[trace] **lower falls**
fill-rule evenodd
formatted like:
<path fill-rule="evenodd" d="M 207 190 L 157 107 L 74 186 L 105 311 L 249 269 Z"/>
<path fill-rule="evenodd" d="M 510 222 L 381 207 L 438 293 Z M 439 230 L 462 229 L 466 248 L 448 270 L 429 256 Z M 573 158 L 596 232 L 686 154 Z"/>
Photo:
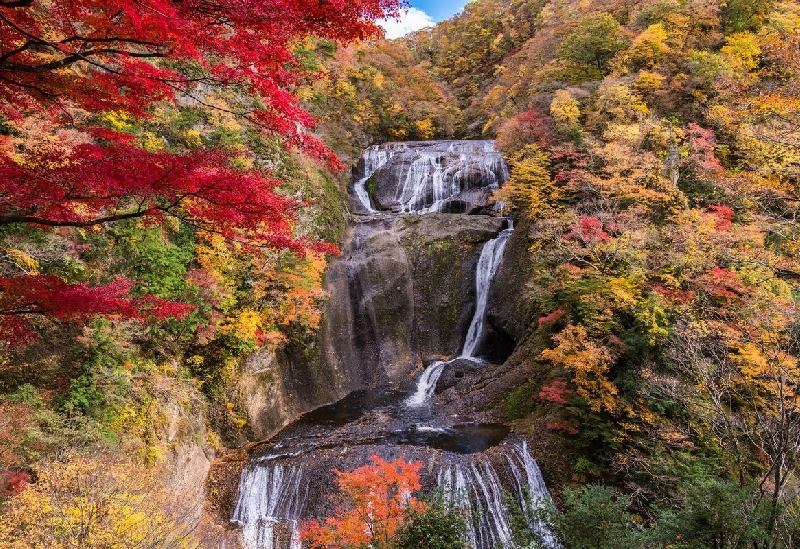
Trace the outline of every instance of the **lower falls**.
<path fill-rule="evenodd" d="M 235 510 L 230 520 L 241 528 L 241 541 L 247 549 L 300 548 L 299 524 L 303 519 L 322 518 L 334 510 L 335 470 L 351 470 L 368 463 L 371 455 L 424 462 L 420 478 L 425 489 L 440 488 L 448 500 L 471 513 L 467 535 L 468 544 L 479 549 L 513 546 L 509 504 L 514 499 L 532 528 L 539 528 L 526 502 L 550 497 L 527 441 L 498 421 L 487 421 L 472 409 L 469 398 L 451 397 L 445 406 L 444 395 L 475 373 L 488 373 L 509 352 L 486 317 L 491 288 L 513 230 L 513 224 L 490 211 L 490 194 L 508 178 L 507 168 L 490 141 L 388 143 L 367 149 L 354 176 L 352 199 L 356 216 L 341 257 L 332 264 L 329 276 L 330 303 L 326 316 L 323 366 L 349 380 L 350 393 L 339 401 L 307 412 L 258 447 L 241 473 Z M 425 256 L 434 252 L 448 259 L 440 265 Z M 435 226 L 439 240 L 419 233 Z M 467 273 L 470 280 L 450 280 Z M 459 261 L 465 265 L 448 265 L 446 261 Z"/>

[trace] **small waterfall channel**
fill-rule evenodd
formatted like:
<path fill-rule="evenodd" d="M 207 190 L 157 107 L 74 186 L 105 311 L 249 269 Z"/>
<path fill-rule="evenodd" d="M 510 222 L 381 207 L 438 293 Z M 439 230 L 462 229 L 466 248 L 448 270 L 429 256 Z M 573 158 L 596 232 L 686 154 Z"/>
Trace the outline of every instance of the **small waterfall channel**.
<path fill-rule="evenodd" d="M 507 242 L 513 231 L 513 222 L 509 219 L 509 228 L 505 229 L 495 238 L 489 241 L 483 246 L 475 274 L 476 304 L 474 312 L 459 359 L 481 362 L 481 359 L 475 356 L 485 328 L 485 316 L 490 286 L 493 279 L 501 263 Z M 437 360 L 430 364 L 420 377 L 415 392 L 404 401 L 407 407 L 420 407 L 425 405 L 429 402 L 435 391 L 437 382 L 446 365 L 452 362 Z"/>
<path fill-rule="evenodd" d="M 468 521 L 468 541 L 473 548 L 513 547 L 508 493 L 527 514 L 531 508 L 523 502 L 549 499 L 549 494 L 526 441 L 510 433 L 506 425 L 474 421 L 468 408 L 456 414 L 440 412 L 435 402 L 437 383 L 445 370 L 461 364 L 471 364 L 470 368 L 491 368 L 479 355 L 487 328 L 486 312 L 491 286 L 514 228 L 509 219 L 505 228 L 482 244 L 474 276 L 474 311 L 456 358 L 431 360 L 409 392 L 386 384 L 359 389 L 340 401 L 305 414 L 268 441 L 251 458 L 240 478 L 237 503 L 231 521 L 240 526 L 245 549 L 300 549 L 299 523 L 304 519 L 324 517 L 333 511 L 334 503 L 328 496 L 336 492 L 332 469 L 351 470 L 368 462 L 371 455 L 379 454 L 385 459 L 423 460 L 422 483 L 428 488 L 439 487 L 451 502 L 471 513 L 475 520 Z M 464 142 L 394 143 L 366 149 L 352 185 L 354 206 L 373 226 L 378 219 L 381 228 L 402 212 L 416 215 L 438 212 L 472 213 L 488 210 L 488 196 L 507 179 L 507 168 L 490 141 Z M 367 226 L 356 233 L 358 241 L 351 250 L 353 258 L 362 256 L 359 246 L 375 235 Z M 530 526 L 544 532 L 533 516 L 525 515 Z M 369 299 L 370 291 L 362 289 L 359 300 Z M 355 268 L 343 269 L 352 278 Z M 375 367 L 365 359 L 364 369 Z"/>

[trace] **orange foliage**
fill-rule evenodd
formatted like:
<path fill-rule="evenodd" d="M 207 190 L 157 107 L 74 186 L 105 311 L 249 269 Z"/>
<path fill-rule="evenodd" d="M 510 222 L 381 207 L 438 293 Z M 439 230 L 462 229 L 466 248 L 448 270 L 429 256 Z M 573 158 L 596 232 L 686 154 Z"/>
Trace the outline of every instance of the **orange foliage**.
<path fill-rule="evenodd" d="M 302 530 L 302 538 L 313 547 L 359 547 L 363 546 L 386 547 L 402 523 L 406 507 L 422 512 L 426 504 L 415 499 L 411 494 L 420 489 L 419 472 L 423 464 L 419 462 L 410 463 L 400 459 L 389 462 L 374 454 L 371 458 L 373 464 L 360 467 L 351 472 L 335 471 L 339 488 L 348 508 L 338 508 L 334 517 L 328 517 L 322 525 L 316 520 L 309 521 Z"/>
<path fill-rule="evenodd" d="M 570 325 L 552 338 L 558 345 L 553 349 L 544 350 L 539 357 L 573 372 L 578 395 L 585 399 L 591 410 L 598 412 L 604 409 L 609 412 L 614 412 L 617 408 L 616 397 L 618 389 L 606 376 L 612 361 L 612 354 L 606 347 L 597 344 L 589 338 L 586 329 L 579 325 Z"/>

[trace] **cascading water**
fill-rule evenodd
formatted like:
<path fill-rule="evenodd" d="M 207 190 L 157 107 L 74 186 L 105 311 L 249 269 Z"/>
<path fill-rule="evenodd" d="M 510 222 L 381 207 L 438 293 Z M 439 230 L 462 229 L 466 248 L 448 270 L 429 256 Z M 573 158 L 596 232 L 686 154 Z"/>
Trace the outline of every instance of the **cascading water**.
<path fill-rule="evenodd" d="M 379 169 L 386 164 L 393 152 L 393 150 L 374 145 L 365 149 L 362 155 L 364 166 L 363 177 L 356 181 L 353 186 L 354 192 L 360 203 L 369 213 L 379 213 L 372 206 L 367 187 L 367 182 L 372 175 Z"/>
<path fill-rule="evenodd" d="M 283 524 L 290 549 L 301 549 L 298 522 L 307 495 L 308 485 L 304 481 L 302 467 L 289 465 L 273 460 L 265 460 L 244 471 L 240 480 L 238 502 L 231 521 L 243 527 L 242 534 L 246 548 L 275 549 L 281 537 L 277 535 L 277 531 Z"/>
<path fill-rule="evenodd" d="M 459 356 L 451 361 L 433 360 L 419 378 L 414 392 L 404 398 L 382 386 L 355 392 L 338 402 L 307 413 L 264 444 L 241 474 L 236 510 L 230 520 L 240 526 L 245 549 L 300 549 L 298 525 L 304 518 L 319 518 L 333 511 L 326 495 L 335 491 L 333 469 L 350 470 L 362 465 L 375 453 L 388 460 L 399 457 L 425 462 L 423 483 L 428 489 L 438 484 L 452 502 L 474 514 L 475 520 L 468 521 L 467 542 L 478 549 L 514 545 L 507 492 L 523 507 L 528 493 L 534 502 L 549 495 L 525 441 L 510 435 L 506 425 L 476 422 L 469 408 L 458 414 L 440 412 L 433 398 L 440 375 L 467 366 L 483 369 L 488 367 L 477 357 L 486 328 L 486 311 L 490 285 L 500 265 L 513 225 L 499 232 L 501 220 L 484 216 L 469 216 L 471 235 L 480 221 L 484 237 L 470 236 L 471 253 L 477 254 L 477 243 L 483 242 L 475 274 L 475 309 Z M 352 234 L 341 273 L 354 283 L 348 299 L 351 307 L 341 318 L 353 322 L 377 310 L 374 304 L 377 295 L 391 308 L 403 302 L 396 293 L 406 281 L 399 276 L 386 294 L 369 289 L 370 273 L 380 273 L 379 279 L 392 278 L 403 259 L 391 254 L 394 244 L 379 232 L 395 222 L 395 213 L 408 212 L 418 214 L 443 211 L 487 212 L 489 195 L 508 178 L 507 168 L 490 141 L 456 142 L 398 143 L 368 147 L 352 189 L 357 207 L 366 214 Z M 368 371 L 374 371 L 373 355 L 380 362 L 387 343 L 366 343 L 382 352 L 341 354 L 356 359 Z M 395 262 L 377 271 L 376 258 L 361 248 L 371 241 L 382 243 L 378 250 Z M 384 327 L 365 329 L 341 344 L 361 346 Z M 531 512 L 527 514 L 529 526 L 545 533 Z M 448 353 L 458 354 L 458 341 L 451 341 Z M 470 286 L 463 285 L 462 308 L 466 302 Z M 463 333 L 468 317 L 459 323 L 458 333 Z"/>
<path fill-rule="evenodd" d="M 476 306 L 459 359 L 479 360 L 474 354 L 477 350 L 485 329 L 485 318 L 488 296 L 492 281 L 502 260 L 507 242 L 513 232 L 513 221 L 508 219 L 509 227 L 501 232 L 495 239 L 490 240 L 483 246 L 476 271 L 475 279 L 476 295 Z M 426 406 L 434 394 L 437 382 L 445 366 L 453 361 L 434 361 L 425 370 L 418 381 L 416 391 L 404 401 L 408 407 L 421 407 Z"/>
<path fill-rule="evenodd" d="M 509 219 L 509 228 L 501 232 L 498 237 L 486 243 L 483 248 L 480 256 L 476 273 L 476 309 L 466 337 L 461 357 L 466 358 L 474 357 L 485 328 L 485 316 L 490 286 L 502 260 L 507 242 L 513 231 L 513 222 Z"/>
<path fill-rule="evenodd" d="M 497 237 L 486 242 L 481 251 L 475 275 L 476 307 L 467 334 L 462 351 L 457 359 L 465 359 L 477 362 L 481 362 L 479 358 L 475 356 L 485 328 L 485 315 L 488 296 L 492 281 L 502 261 L 506 245 L 513 231 L 513 220 L 508 218 L 508 228 L 502 231 Z M 428 406 L 435 392 L 438 381 L 445 367 L 454 361 L 437 361 L 431 363 L 423 373 L 417 383 L 416 391 L 404 401 L 404 405 L 410 408 L 420 408 Z M 420 429 L 433 429 L 423 425 Z"/>
<path fill-rule="evenodd" d="M 447 362 L 443 361 L 435 361 L 426 368 L 417 383 L 417 387 L 415 392 L 405 400 L 405 404 L 410 407 L 420 407 L 429 402 L 436 388 L 437 382 Z"/>
<path fill-rule="evenodd" d="M 491 192 L 499 188 L 509 176 L 507 167 L 492 141 L 436 141 L 393 143 L 373 146 L 366 149 L 362 158 L 363 167 L 353 188 L 359 204 L 370 214 L 386 211 L 421 214 L 459 209 L 467 210 L 471 207 L 486 203 Z"/>
<path fill-rule="evenodd" d="M 531 509 L 550 497 L 542 479 L 539 469 L 528 450 L 526 442 L 512 447 L 511 451 L 505 454 L 506 462 L 495 465 L 487 457 L 474 460 L 465 465 L 458 462 L 445 465 L 437 473 L 437 483 L 450 503 L 466 511 L 473 516 L 477 516 L 478 520 L 469 522 L 467 536 L 472 546 L 479 547 L 513 546 L 512 531 L 506 493 L 510 494 L 523 511 L 529 527 L 535 529 L 550 547 L 554 547 L 551 536 L 532 514 Z M 510 490 L 504 487 L 500 479 L 503 473 L 509 473 L 515 481 Z"/>

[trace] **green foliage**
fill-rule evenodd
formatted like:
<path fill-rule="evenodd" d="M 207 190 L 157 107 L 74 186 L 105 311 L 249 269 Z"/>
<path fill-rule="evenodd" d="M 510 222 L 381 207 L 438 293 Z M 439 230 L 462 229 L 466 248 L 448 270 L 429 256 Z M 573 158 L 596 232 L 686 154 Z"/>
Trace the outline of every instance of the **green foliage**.
<path fill-rule="evenodd" d="M 35 408 L 41 406 L 43 401 L 39 392 L 31 383 L 25 383 L 18 386 L 14 392 L 7 395 L 0 395 L 0 399 L 10 401 L 17 402 L 28 405 Z"/>
<path fill-rule="evenodd" d="M 462 510 L 444 498 L 442 494 L 438 492 L 421 499 L 428 505 L 422 510 L 410 507 L 406 509 L 403 522 L 392 540 L 391 547 L 395 549 L 466 549 L 466 518 Z"/>
<path fill-rule="evenodd" d="M 68 415 L 75 413 L 90 414 L 106 403 L 105 396 L 103 392 L 97 385 L 93 377 L 87 375 L 83 375 L 75 379 L 71 380 L 71 385 L 69 391 L 63 400 L 61 407 Z"/>
<path fill-rule="evenodd" d="M 750 546 L 757 547 L 768 542 L 768 505 L 759 496 L 757 487 L 750 485 L 741 486 L 737 483 L 716 478 L 694 478 L 689 480 L 682 488 L 676 508 L 661 511 L 651 535 L 666 546 L 679 548 L 704 549 L 732 549 Z"/>
<path fill-rule="evenodd" d="M 618 20 L 606 13 L 588 16 L 580 22 L 577 28 L 562 41 L 557 52 L 557 57 L 574 65 L 576 72 L 575 76 L 579 80 L 590 80 L 600 78 L 608 73 L 609 62 L 619 52 L 627 48 L 628 44 Z"/>
<path fill-rule="evenodd" d="M 551 501 L 543 502 L 536 514 L 549 528 L 554 538 L 562 549 L 634 549 L 640 547 L 641 535 L 641 527 L 628 510 L 631 503 L 629 497 L 614 494 L 612 490 L 604 486 L 596 485 L 588 485 L 575 490 L 568 488 L 563 491 L 564 507 L 563 513 L 559 513 Z M 532 547 L 545 547 L 543 540 L 533 541 Z"/>
<path fill-rule="evenodd" d="M 729 0 L 724 4 L 723 13 L 723 23 L 727 32 L 733 33 L 745 31 L 749 31 L 756 32 L 761 29 L 765 18 L 773 8 L 775 4 L 775 0 Z"/>
<path fill-rule="evenodd" d="M 506 413 L 510 419 L 520 419 L 530 414 L 537 406 L 537 398 L 540 387 L 538 382 L 529 381 L 516 388 L 507 396 L 506 403 Z"/>

